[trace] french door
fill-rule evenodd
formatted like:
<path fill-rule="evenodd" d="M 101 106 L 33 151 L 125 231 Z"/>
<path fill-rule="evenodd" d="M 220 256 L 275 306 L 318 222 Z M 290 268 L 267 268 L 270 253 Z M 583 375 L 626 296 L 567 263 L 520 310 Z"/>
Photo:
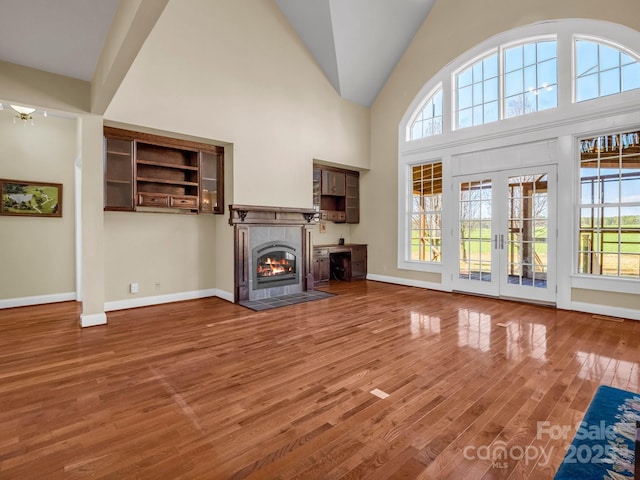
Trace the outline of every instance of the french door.
<path fill-rule="evenodd" d="M 454 186 L 457 190 L 457 232 L 454 236 L 458 244 L 456 268 L 452 280 L 454 290 L 555 304 L 556 292 L 556 241 L 556 166 L 541 166 L 454 177 Z"/>

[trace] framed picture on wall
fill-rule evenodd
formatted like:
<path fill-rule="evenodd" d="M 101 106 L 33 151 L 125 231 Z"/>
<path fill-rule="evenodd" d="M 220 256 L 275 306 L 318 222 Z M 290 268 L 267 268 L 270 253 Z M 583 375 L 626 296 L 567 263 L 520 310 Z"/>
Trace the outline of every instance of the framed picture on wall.
<path fill-rule="evenodd" d="M 0 179 L 0 190 L 1 194 L 0 215 L 17 216 L 58 217 L 62 217 L 62 200 L 63 184 L 27 181 Z"/>

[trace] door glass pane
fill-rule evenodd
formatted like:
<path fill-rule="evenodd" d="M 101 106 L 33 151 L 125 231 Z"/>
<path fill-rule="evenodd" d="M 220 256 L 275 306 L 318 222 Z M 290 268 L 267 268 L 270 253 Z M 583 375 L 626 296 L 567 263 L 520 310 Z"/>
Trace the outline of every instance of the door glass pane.
<path fill-rule="evenodd" d="M 490 179 L 481 181 L 466 182 L 460 183 L 459 231 L 460 235 L 459 256 L 459 277 L 470 280 L 491 282 L 491 257 L 492 245 L 491 216 L 492 187 Z"/>
<path fill-rule="evenodd" d="M 508 188 L 508 220 L 506 269 L 507 280 L 509 284 L 538 288 L 547 288 L 548 250 L 548 175 L 526 175 L 509 177 Z"/>

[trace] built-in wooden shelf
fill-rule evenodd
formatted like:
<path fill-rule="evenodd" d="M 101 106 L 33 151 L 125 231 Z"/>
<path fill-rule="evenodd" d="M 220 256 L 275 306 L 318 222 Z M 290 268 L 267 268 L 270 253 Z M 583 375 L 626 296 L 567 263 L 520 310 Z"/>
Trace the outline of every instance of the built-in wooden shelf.
<path fill-rule="evenodd" d="M 109 127 L 104 127 L 105 141 L 105 210 L 137 211 L 137 207 L 171 209 L 193 213 L 224 213 L 224 147 L 175 138 Z"/>
<path fill-rule="evenodd" d="M 162 167 L 183 170 L 198 171 L 198 166 L 193 166 L 181 165 L 169 163 L 137 159 L 137 164 Z"/>
<path fill-rule="evenodd" d="M 163 179 L 147 177 L 138 177 L 135 179 L 139 182 L 155 183 L 159 183 L 173 185 L 191 186 L 198 187 L 198 182 L 179 181 L 177 180 Z"/>

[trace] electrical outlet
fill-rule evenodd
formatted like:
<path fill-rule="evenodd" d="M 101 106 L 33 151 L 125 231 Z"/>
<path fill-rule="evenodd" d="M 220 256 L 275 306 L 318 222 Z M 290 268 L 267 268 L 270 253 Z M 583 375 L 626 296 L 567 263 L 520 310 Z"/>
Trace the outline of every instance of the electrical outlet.
<path fill-rule="evenodd" d="M 138 293 L 139 289 L 139 287 L 138 283 L 131 283 L 130 286 L 130 293 Z"/>

